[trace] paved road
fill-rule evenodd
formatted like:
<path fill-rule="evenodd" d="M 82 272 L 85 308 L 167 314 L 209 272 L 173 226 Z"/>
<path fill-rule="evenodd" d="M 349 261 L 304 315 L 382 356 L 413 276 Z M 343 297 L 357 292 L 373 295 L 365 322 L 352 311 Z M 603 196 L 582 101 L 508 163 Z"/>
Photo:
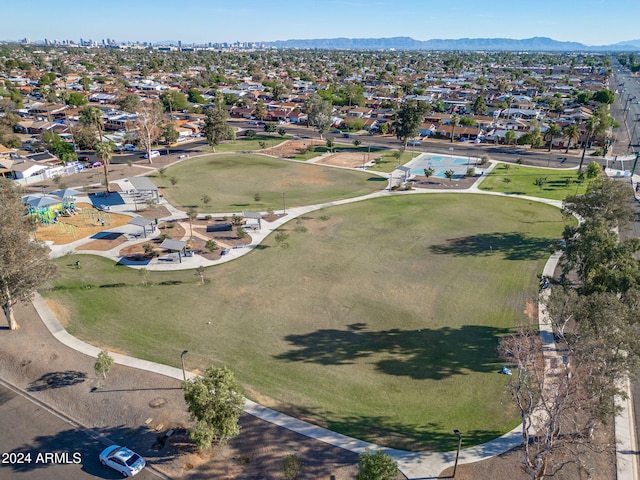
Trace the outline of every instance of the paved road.
<path fill-rule="evenodd" d="M 0 385 L 0 419 L 2 419 L 2 435 L 0 435 L 0 480 L 47 480 L 92 479 L 96 478 L 109 479 L 123 478 L 121 474 L 100 464 L 98 460 L 98 454 L 104 447 L 100 440 L 91 437 L 86 432 L 17 392 Z M 151 472 L 144 470 L 136 479 L 158 479 Z M 47 458 L 46 454 L 55 452 L 64 455 L 57 458 Z M 30 454 L 30 460 L 25 455 Z"/>

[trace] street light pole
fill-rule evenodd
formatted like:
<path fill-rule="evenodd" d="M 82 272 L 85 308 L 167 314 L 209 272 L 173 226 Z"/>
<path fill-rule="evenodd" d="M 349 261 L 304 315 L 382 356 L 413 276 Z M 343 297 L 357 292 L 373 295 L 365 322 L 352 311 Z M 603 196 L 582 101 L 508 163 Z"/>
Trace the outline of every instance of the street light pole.
<path fill-rule="evenodd" d="M 282 193 L 283 210 L 283 214 L 286 215 L 286 209 L 285 196 L 285 192 Z"/>
<path fill-rule="evenodd" d="M 462 438 L 461 432 L 456 429 L 452 432 L 458 437 L 458 445 L 456 455 L 453 472 L 452 477 L 453 478 L 455 478 L 457 467 L 460 451 L 461 450 Z"/>
<path fill-rule="evenodd" d="M 184 364 L 184 357 L 188 352 L 188 350 L 183 350 L 181 354 L 181 361 L 183 376 L 183 380 L 186 381 L 186 374 Z"/>

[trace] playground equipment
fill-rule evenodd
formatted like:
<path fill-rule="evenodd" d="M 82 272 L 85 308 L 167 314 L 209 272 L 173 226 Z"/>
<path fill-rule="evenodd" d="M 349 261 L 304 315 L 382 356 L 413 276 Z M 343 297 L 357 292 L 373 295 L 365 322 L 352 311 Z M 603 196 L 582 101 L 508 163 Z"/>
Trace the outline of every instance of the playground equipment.
<path fill-rule="evenodd" d="M 74 225 L 65 223 L 63 222 L 58 222 L 59 228 L 60 231 L 66 233 L 70 233 L 73 238 L 76 238 L 77 234 L 76 228 Z"/>
<path fill-rule="evenodd" d="M 112 220 L 110 214 L 107 212 L 102 212 L 98 210 L 94 209 L 83 208 L 81 211 L 83 218 L 84 223 L 87 224 L 107 226 L 112 226 Z"/>

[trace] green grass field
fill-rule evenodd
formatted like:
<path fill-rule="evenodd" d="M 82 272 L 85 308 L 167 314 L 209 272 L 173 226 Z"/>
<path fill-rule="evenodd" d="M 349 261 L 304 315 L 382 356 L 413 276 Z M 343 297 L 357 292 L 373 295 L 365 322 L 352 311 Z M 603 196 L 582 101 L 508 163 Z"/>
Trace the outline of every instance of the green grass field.
<path fill-rule="evenodd" d="M 577 170 L 559 170 L 507 164 L 499 164 L 494 169 L 483 181 L 480 185 L 481 190 L 500 192 L 512 194 L 526 195 L 557 200 L 563 200 L 569 195 L 580 194 L 586 192 L 587 181 L 578 184 Z M 546 183 L 540 187 L 535 184 L 537 178 L 546 178 Z"/>
<path fill-rule="evenodd" d="M 75 255 L 58 259 L 61 273 L 53 290 L 43 293 L 63 313 L 70 333 L 94 344 L 158 362 L 179 366 L 181 350 L 188 349 L 186 368 L 201 371 L 211 364 L 229 366 L 245 386 L 247 395 L 254 400 L 349 435 L 397 448 L 447 450 L 455 448 L 454 427 L 465 433 L 465 447 L 488 441 L 518 425 L 518 417 L 504 389 L 509 378 L 498 373 L 502 363 L 496 356 L 497 338 L 525 321 L 536 306 L 538 278 L 552 242 L 560 237 L 564 224 L 560 210 L 521 199 L 476 195 L 445 195 L 432 194 L 389 197 L 325 209 L 285 225 L 289 248 L 277 247 L 272 236 L 256 250 L 238 260 L 207 269 L 205 286 L 193 271 L 150 272 L 150 286 L 144 287 L 139 272 L 98 257 L 82 257 L 82 269 L 74 268 Z"/>
<path fill-rule="evenodd" d="M 215 150 L 217 153 L 240 152 L 245 152 L 258 150 L 262 150 L 261 142 L 265 142 L 267 149 L 281 143 L 286 140 L 291 138 L 291 136 L 282 136 L 275 134 L 270 135 L 257 131 L 255 136 L 253 138 L 245 137 L 239 137 L 232 141 L 226 141 L 216 146 Z"/>
<path fill-rule="evenodd" d="M 173 205 L 179 208 L 194 206 L 201 212 L 240 212 L 244 210 L 261 211 L 282 209 L 282 193 L 286 194 L 286 207 L 315 204 L 363 195 L 386 187 L 386 179 L 363 172 L 352 171 L 271 158 L 263 155 L 245 154 L 219 154 L 199 157 L 166 169 L 163 178 L 156 174 L 152 179 L 162 189 L 167 200 Z M 202 198 L 206 193 L 211 199 L 210 204 L 204 204 Z M 178 182 L 173 186 L 169 180 L 174 176 Z M 255 193 L 260 193 L 260 201 L 256 202 L 254 198 Z"/>

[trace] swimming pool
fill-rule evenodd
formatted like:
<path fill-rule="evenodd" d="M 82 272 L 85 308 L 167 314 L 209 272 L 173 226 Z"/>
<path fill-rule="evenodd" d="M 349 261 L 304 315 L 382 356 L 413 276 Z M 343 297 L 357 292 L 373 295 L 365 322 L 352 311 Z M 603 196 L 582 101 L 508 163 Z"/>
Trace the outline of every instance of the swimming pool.
<path fill-rule="evenodd" d="M 473 157 L 466 157 L 464 158 L 447 155 L 437 155 L 425 153 L 408 162 L 405 166 L 411 169 L 411 175 L 424 175 L 424 170 L 430 167 L 434 169 L 433 177 L 446 178 L 444 172 L 450 169 L 454 171 L 455 177 L 465 176 L 467 172 L 468 167 L 475 167 L 477 163 L 477 159 Z"/>

